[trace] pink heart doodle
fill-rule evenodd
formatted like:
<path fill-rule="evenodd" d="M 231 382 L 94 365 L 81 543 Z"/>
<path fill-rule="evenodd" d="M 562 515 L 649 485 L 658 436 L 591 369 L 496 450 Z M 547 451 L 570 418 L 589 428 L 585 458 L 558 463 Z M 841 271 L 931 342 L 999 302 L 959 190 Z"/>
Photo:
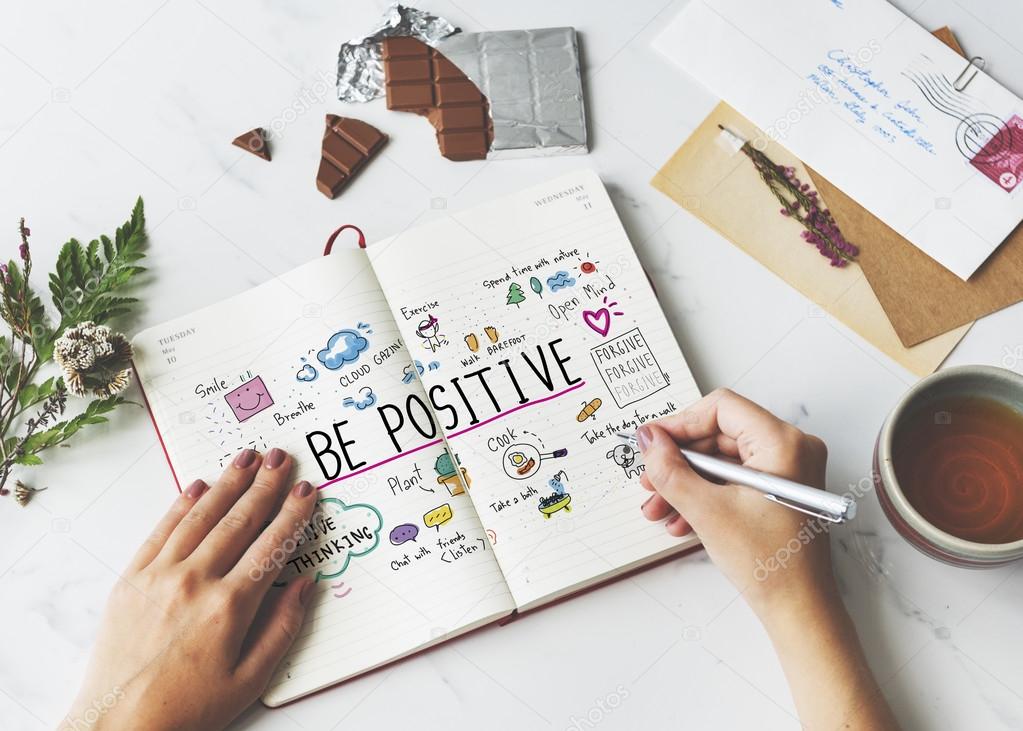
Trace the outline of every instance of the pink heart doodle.
<path fill-rule="evenodd" d="M 607 308 L 602 308 L 596 311 L 584 310 L 583 317 L 585 324 L 602 337 L 606 337 L 610 331 L 611 323 L 611 314 Z"/>

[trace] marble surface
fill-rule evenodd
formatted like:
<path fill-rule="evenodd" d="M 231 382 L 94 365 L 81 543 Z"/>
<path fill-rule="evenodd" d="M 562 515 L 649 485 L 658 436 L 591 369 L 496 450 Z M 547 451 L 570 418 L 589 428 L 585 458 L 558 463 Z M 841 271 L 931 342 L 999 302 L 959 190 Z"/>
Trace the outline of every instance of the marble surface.
<path fill-rule="evenodd" d="M 137 194 L 145 196 L 151 243 L 146 302 L 130 331 L 234 294 L 318 255 L 326 234 L 340 223 L 356 222 L 377 239 L 411 224 L 585 165 L 602 174 L 639 253 L 658 285 L 670 320 L 703 389 L 729 385 L 829 441 L 829 481 L 836 490 L 868 480 L 872 440 L 887 410 L 914 378 L 647 185 L 654 172 L 711 108 L 715 100 L 651 51 L 650 39 L 684 3 L 674 0 L 436 3 L 427 6 L 468 30 L 574 25 L 581 33 L 593 147 L 590 156 L 453 164 L 439 158 L 429 126 L 412 115 L 388 113 L 381 102 L 348 110 L 333 98 L 333 66 L 338 44 L 375 24 L 385 2 L 114 0 L 98 3 L 16 1 L 0 9 L 0 215 L 8 251 L 16 249 L 16 218 L 27 216 L 40 273 L 52 263 L 60 241 L 108 232 L 125 217 Z M 274 712 L 255 707 L 235 724 L 238 729 L 427 728 L 799 728 L 790 694 L 766 636 L 740 598 L 703 555 L 698 553 L 504 627 L 482 632 Z M 127 408 L 30 476 L 35 485 L 50 487 L 27 510 L 0 499 L 0 728 L 33 731 L 55 726 L 78 684 L 106 595 L 122 565 L 175 495 L 171 478 L 144 412 Z M 1019 566 L 976 572 L 941 566 L 914 551 L 894 533 L 868 492 L 857 521 L 833 534 L 837 575 L 877 677 L 906 729 L 1023 729 L 1023 635 L 1018 631 L 1023 579 Z M 1023 94 L 1023 7 L 1016 3 L 900 0 L 899 5 L 927 28 L 948 23 L 999 79 Z M 324 113 L 348 111 L 379 125 L 393 136 L 387 150 L 338 201 L 327 201 L 313 186 Z M 1023 307 L 1014 307 L 978 322 L 949 363 L 989 363 L 1023 370 Z M 235 134 L 276 121 L 283 131 L 270 165 L 229 145 Z"/>

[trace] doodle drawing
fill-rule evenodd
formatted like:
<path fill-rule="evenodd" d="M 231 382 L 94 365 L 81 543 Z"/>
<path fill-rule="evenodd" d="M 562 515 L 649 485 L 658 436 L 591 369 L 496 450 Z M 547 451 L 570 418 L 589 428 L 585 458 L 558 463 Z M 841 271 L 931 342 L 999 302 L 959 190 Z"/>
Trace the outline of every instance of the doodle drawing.
<path fill-rule="evenodd" d="M 473 353 L 477 352 L 479 348 L 479 342 L 476 333 L 470 333 L 465 336 L 464 340 L 469 350 Z"/>
<path fill-rule="evenodd" d="M 457 455 L 453 459 L 449 451 L 445 449 L 435 462 L 434 468 L 438 476 L 437 482 L 445 486 L 452 496 L 464 493 L 463 482 L 466 489 L 471 485 L 471 480 L 465 468 L 460 466 Z"/>
<path fill-rule="evenodd" d="M 328 340 L 325 347 L 317 352 L 317 359 L 327 370 L 336 370 L 347 364 L 355 363 L 364 352 L 369 348 L 369 341 L 355 329 L 343 329 L 334 333 Z"/>
<path fill-rule="evenodd" d="M 539 450 L 533 445 L 528 443 L 520 443 L 509 446 L 506 450 L 502 459 L 502 463 L 504 470 L 509 477 L 516 480 L 523 480 L 533 476 L 539 470 L 542 460 L 546 458 L 558 458 L 567 456 L 568 450 L 564 448 L 555 450 L 553 452 L 541 454 Z"/>
<path fill-rule="evenodd" d="M 514 305 L 517 307 L 526 299 L 521 286 L 517 282 L 512 282 L 509 287 L 506 300 L 507 305 Z"/>
<path fill-rule="evenodd" d="M 567 480 L 567 473 L 563 470 L 555 474 L 547 483 L 552 490 L 552 494 L 539 500 L 538 509 L 543 515 L 545 519 L 549 519 L 553 514 L 561 510 L 571 513 L 571 497 L 567 492 L 563 482 Z"/>
<path fill-rule="evenodd" d="M 543 286 L 541 282 L 536 276 L 531 277 L 529 281 L 530 287 L 538 296 L 542 298 Z"/>
<path fill-rule="evenodd" d="M 419 531 L 418 525 L 407 523 L 396 526 L 390 531 L 389 538 L 390 542 L 394 545 L 401 545 L 410 541 L 415 541 Z"/>
<path fill-rule="evenodd" d="M 243 422 L 262 411 L 270 407 L 274 402 L 261 377 L 256 376 L 225 395 L 225 399 L 239 423 Z"/>
<path fill-rule="evenodd" d="M 301 382 L 312 382 L 316 380 L 319 374 L 316 368 L 303 359 L 302 359 L 304 363 L 296 374 L 296 379 Z"/>
<path fill-rule="evenodd" d="M 376 403 L 377 397 L 372 388 L 367 386 L 360 389 L 358 399 L 355 397 L 345 397 L 342 403 L 342 407 L 353 407 L 360 411 L 370 407 Z"/>
<path fill-rule="evenodd" d="M 594 311 L 588 310 L 583 310 L 583 319 L 585 324 L 592 330 L 602 337 L 606 337 L 609 334 L 611 327 L 612 316 L 620 316 L 625 314 L 621 311 L 611 309 L 619 304 L 617 301 L 608 302 L 608 297 L 604 296 L 603 301 L 604 306 Z"/>
<path fill-rule="evenodd" d="M 423 340 L 423 346 L 429 348 L 431 352 L 435 352 L 441 347 L 449 342 L 444 334 L 439 332 L 440 322 L 434 315 L 430 315 L 418 324 L 416 331 L 417 336 Z"/>
<path fill-rule="evenodd" d="M 626 477 L 628 479 L 634 476 L 638 478 L 645 469 L 645 465 L 641 463 L 637 463 L 637 453 L 635 449 L 629 445 L 623 444 L 616 446 L 606 454 L 606 458 L 611 459 L 623 469 Z"/>
<path fill-rule="evenodd" d="M 599 398 L 595 398 L 590 401 L 583 404 L 583 407 L 577 415 L 576 418 L 579 423 L 584 423 L 588 417 L 596 421 L 596 413 L 602 404 L 602 400 Z"/>
<path fill-rule="evenodd" d="M 452 519 L 453 513 L 450 504 L 445 503 L 429 511 L 423 516 L 424 524 L 428 527 L 436 527 L 439 533 L 440 526 L 446 523 Z"/>

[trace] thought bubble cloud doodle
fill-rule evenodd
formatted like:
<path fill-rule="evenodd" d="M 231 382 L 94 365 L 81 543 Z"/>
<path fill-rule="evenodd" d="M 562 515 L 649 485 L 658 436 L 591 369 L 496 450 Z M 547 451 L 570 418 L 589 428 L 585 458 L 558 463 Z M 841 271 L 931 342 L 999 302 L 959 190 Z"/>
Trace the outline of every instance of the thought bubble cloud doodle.
<path fill-rule="evenodd" d="M 324 498 L 319 501 L 314 522 L 327 528 L 317 551 L 321 557 L 326 559 L 317 571 L 316 580 L 333 579 L 343 574 L 352 559 L 367 555 L 379 546 L 383 523 L 381 513 L 373 506 L 366 504 L 347 505 L 339 498 Z"/>

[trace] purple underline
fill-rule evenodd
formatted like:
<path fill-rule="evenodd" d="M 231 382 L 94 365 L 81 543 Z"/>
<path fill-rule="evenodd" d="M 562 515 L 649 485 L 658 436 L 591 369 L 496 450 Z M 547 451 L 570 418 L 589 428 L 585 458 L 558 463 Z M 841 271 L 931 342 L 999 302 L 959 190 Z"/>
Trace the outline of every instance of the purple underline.
<path fill-rule="evenodd" d="M 543 398 L 527 402 L 516 407 L 454 433 L 449 436 L 449 440 L 477 429 L 521 410 L 553 400 L 578 389 L 586 385 L 585 380 L 566 389 Z M 442 443 L 443 439 L 438 438 L 406 451 L 401 452 L 386 459 L 340 477 L 335 478 L 319 485 L 318 490 L 326 487 L 375 469 L 395 460 L 436 445 Z"/>

